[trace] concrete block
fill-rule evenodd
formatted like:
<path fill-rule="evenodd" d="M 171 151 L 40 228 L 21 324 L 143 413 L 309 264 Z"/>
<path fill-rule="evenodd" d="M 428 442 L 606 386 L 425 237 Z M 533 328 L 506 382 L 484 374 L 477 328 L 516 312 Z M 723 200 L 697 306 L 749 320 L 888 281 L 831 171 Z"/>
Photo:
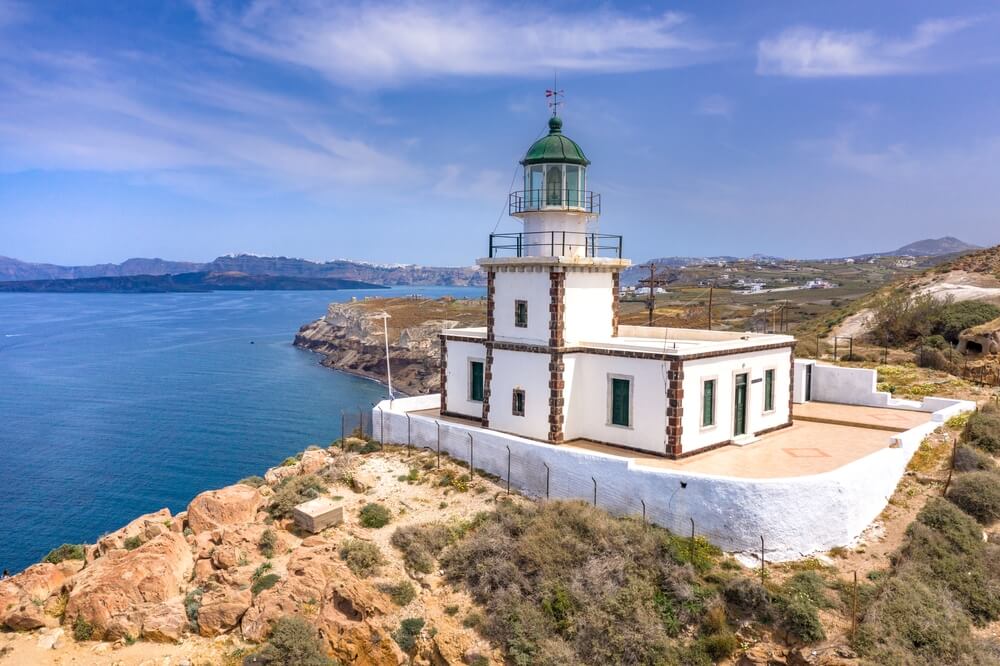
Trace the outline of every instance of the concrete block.
<path fill-rule="evenodd" d="M 341 524 L 343 520 L 343 507 L 324 497 L 319 497 L 299 505 L 293 509 L 293 516 L 295 524 L 301 528 L 312 533 L 317 533 L 329 527 Z"/>

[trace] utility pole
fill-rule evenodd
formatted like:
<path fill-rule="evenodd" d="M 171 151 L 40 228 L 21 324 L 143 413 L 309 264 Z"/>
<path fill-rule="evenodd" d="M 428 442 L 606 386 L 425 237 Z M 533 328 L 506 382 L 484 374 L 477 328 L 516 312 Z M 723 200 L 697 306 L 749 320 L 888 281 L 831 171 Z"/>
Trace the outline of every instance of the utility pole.
<path fill-rule="evenodd" d="M 654 322 L 655 298 L 655 293 L 656 289 L 674 282 L 679 279 L 679 274 L 675 271 L 658 272 L 658 267 L 653 261 L 644 266 L 649 269 L 649 277 L 641 279 L 638 284 L 649 289 L 647 297 L 648 325 L 652 326 Z"/>
<path fill-rule="evenodd" d="M 708 330 L 712 330 L 713 312 L 713 302 L 714 282 L 710 284 L 710 288 L 708 304 Z"/>

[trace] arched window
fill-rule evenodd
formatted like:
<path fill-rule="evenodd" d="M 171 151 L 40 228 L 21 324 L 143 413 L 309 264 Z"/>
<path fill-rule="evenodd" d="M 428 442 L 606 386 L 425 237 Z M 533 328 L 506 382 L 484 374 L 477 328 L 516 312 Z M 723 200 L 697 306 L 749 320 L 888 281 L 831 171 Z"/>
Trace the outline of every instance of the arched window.
<path fill-rule="evenodd" d="M 546 176 L 546 205 L 562 205 L 563 186 L 562 183 L 562 170 L 560 166 L 552 166 L 548 168 Z"/>

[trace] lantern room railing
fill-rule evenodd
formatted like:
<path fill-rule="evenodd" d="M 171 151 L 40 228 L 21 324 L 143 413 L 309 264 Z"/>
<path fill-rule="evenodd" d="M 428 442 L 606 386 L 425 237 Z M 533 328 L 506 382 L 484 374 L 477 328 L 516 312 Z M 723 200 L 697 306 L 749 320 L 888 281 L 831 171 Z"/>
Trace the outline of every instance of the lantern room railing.
<path fill-rule="evenodd" d="M 622 258 L 622 236 L 582 232 L 560 231 L 540 231 L 500 234 L 490 234 L 489 243 L 489 257 L 567 256 L 617 258 Z"/>
<path fill-rule="evenodd" d="M 509 198 L 509 214 L 514 215 L 527 212 L 554 210 L 578 211 L 590 214 L 600 214 L 601 204 L 600 193 L 584 190 L 556 189 L 537 189 L 511 192 Z"/>

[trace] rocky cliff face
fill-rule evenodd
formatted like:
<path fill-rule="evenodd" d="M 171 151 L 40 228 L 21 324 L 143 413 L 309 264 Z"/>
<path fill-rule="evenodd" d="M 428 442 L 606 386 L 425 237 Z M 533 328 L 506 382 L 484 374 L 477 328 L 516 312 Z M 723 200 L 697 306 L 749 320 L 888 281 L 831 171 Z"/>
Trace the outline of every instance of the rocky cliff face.
<path fill-rule="evenodd" d="M 381 311 L 389 312 L 390 359 L 394 391 L 409 395 L 438 392 L 440 386 L 440 352 L 439 335 L 441 331 L 458 326 L 477 325 L 482 318 L 483 305 L 477 300 L 395 298 L 391 299 L 371 299 L 360 302 L 331 304 L 323 318 L 302 326 L 293 341 L 296 346 L 322 354 L 325 358 L 320 362 L 325 366 L 385 382 L 385 347 L 382 319 L 373 316 Z"/>

